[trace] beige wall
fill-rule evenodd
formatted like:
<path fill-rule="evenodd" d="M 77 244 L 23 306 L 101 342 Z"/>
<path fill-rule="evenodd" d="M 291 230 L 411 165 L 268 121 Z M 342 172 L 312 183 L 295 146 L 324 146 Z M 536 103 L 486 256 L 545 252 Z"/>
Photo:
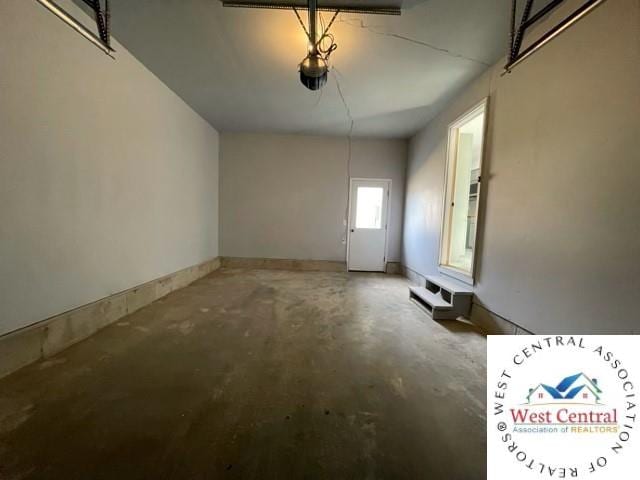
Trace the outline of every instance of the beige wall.
<path fill-rule="evenodd" d="M 438 253 L 445 161 L 446 126 L 484 97 L 491 95 L 488 146 L 483 172 L 484 204 L 481 209 L 476 291 L 477 301 L 493 312 L 536 333 L 640 333 L 637 294 L 640 289 L 640 155 L 637 138 L 640 133 L 640 1 L 620 0 L 607 2 L 506 76 L 500 78 L 501 64 L 490 70 L 470 85 L 448 107 L 410 142 L 403 246 L 404 264 L 423 275 L 437 272 Z"/>
<path fill-rule="evenodd" d="M 346 228 L 343 223 L 346 215 L 348 183 L 347 165 L 348 153 L 347 138 L 297 135 L 247 134 L 222 134 L 221 140 L 221 251 L 223 256 L 344 261 L 346 249 Z M 406 142 L 402 140 L 377 140 L 353 139 L 352 146 L 351 177 L 390 178 L 393 184 L 389 238 L 389 261 L 399 261 L 400 255 L 402 215 L 406 160 Z"/>
<path fill-rule="evenodd" d="M 34 1 L 2 0 L 0 7 L 0 330 L 1 334 L 201 262 L 218 254 L 218 133 L 117 43 L 116 61 L 109 58 Z"/>

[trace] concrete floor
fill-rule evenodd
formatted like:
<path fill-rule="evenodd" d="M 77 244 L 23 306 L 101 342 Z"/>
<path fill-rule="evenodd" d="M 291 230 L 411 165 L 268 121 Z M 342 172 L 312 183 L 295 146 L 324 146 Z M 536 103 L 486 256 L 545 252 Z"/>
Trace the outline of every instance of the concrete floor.
<path fill-rule="evenodd" d="M 156 302 L 56 356 L 0 380 L 0 479 L 205 479 L 228 478 L 269 479 L 421 479 L 472 480 L 485 478 L 485 338 L 470 326 L 460 322 L 435 323 L 409 300 L 406 280 L 386 275 L 252 270 L 221 270 Z"/>

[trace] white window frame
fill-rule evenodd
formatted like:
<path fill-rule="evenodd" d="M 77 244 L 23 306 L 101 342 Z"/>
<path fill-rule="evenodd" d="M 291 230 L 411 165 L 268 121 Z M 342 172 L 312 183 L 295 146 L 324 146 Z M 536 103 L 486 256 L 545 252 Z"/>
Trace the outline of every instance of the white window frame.
<path fill-rule="evenodd" d="M 474 279 L 478 233 L 480 229 L 482 181 L 478 182 L 476 227 L 470 271 L 457 268 L 446 263 L 448 256 L 449 240 L 451 232 L 451 204 L 454 193 L 455 165 L 457 149 L 457 130 L 474 117 L 483 111 L 484 117 L 483 134 L 479 170 L 481 181 L 483 179 L 482 171 L 486 150 L 488 126 L 489 104 L 489 98 L 486 97 L 449 125 L 446 153 L 445 179 L 442 214 L 439 251 L 439 269 L 440 273 L 447 275 L 470 285 L 474 285 Z"/>

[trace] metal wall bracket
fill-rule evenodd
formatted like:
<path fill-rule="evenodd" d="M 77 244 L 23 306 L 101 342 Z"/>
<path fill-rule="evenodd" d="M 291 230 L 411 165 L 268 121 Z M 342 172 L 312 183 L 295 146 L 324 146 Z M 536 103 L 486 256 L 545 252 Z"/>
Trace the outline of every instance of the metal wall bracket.
<path fill-rule="evenodd" d="M 402 0 L 317 0 L 316 11 L 355 13 L 389 15 L 400 15 Z M 296 9 L 301 10 L 308 9 L 308 0 L 220 0 L 224 7 L 259 8 L 264 9 Z"/>
<path fill-rule="evenodd" d="M 110 16 L 110 9 L 109 0 L 104 0 L 104 9 L 101 5 L 101 0 L 82 0 L 92 11 L 96 24 L 98 36 L 89 30 L 85 25 L 70 14 L 53 0 L 35 0 L 42 5 L 76 31 L 111 57 L 115 50 L 111 47 Z"/>
<path fill-rule="evenodd" d="M 584 0 L 582 4 L 565 18 L 544 33 L 523 50 L 522 45 L 525 33 L 533 26 L 537 24 L 548 14 L 562 4 L 566 0 L 550 0 L 538 11 L 533 16 L 531 13 L 533 8 L 534 0 L 525 0 L 522 16 L 518 25 L 516 23 L 518 0 L 512 0 L 509 50 L 507 63 L 504 68 L 503 75 L 512 69 L 582 18 L 607 0 Z"/>

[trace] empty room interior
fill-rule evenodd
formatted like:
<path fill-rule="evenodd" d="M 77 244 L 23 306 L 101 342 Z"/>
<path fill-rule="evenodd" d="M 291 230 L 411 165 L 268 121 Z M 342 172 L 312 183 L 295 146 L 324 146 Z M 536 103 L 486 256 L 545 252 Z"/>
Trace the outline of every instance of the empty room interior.
<path fill-rule="evenodd" d="M 0 0 L 0 479 L 416 479 L 473 480 L 486 478 L 487 340 L 488 335 L 640 334 L 640 48 L 640 0 Z"/>

